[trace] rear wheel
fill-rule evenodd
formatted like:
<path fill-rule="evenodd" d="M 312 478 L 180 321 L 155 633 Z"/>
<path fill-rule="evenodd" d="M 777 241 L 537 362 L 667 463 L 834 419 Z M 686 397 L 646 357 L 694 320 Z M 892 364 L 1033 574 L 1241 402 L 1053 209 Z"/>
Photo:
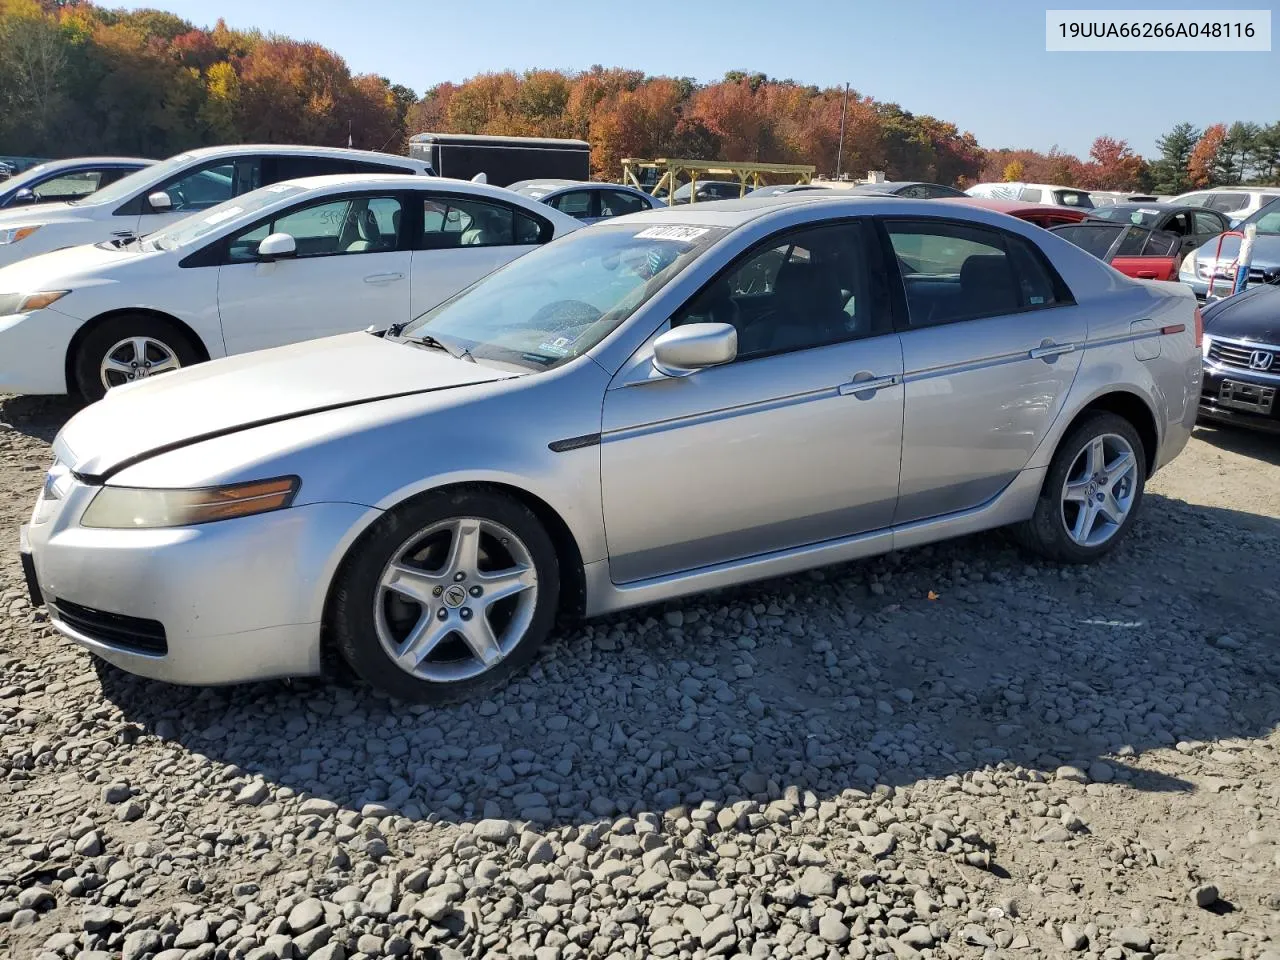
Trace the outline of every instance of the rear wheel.
<path fill-rule="evenodd" d="M 357 546 L 338 577 L 330 619 L 339 652 L 359 675 L 372 685 L 403 700 L 428 703 L 453 702 L 499 686 L 528 663 L 551 629 L 558 605 L 559 571 L 554 545 L 537 517 L 525 505 L 498 493 L 453 490 L 431 493 L 386 514 Z"/>
<path fill-rule="evenodd" d="M 176 370 L 199 362 L 202 358 L 199 350 L 188 335 L 175 324 L 161 318 L 143 314 L 124 314 L 112 318 L 98 325 L 85 338 L 78 350 L 74 367 L 77 388 L 84 398 L 91 402 L 102 398 L 110 388 Z"/>
<path fill-rule="evenodd" d="M 1146 460 L 1142 441 L 1130 422 L 1113 413 L 1098 412 L 1077 426 L 1061 443 L 1051 463 L 1033 516 L 1013 530 L 1018 541 L 1030 550 L 1056 562 L 1081 563 L 1094 561 L 1113 549 L 1127 533 L 1139 511 L 1146 481 Z"/>

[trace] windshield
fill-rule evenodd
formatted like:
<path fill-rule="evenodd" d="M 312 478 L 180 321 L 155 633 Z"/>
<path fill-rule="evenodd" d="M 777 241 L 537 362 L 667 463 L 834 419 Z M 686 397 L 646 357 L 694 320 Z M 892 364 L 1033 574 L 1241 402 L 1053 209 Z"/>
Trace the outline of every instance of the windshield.
<path fill-rule="evenodd" d="M 89 205 L 108 204 L 127 200 L 149 185 L 163 181 L 189 164 L 193 158 L 191 154 L 181 154 L 134 172 L 84 198 L 72 202 L 78 205 Z"/>
<path fill-rule="evenodd" d="M 290 183 L 280 183 L 258 189 L 224 202 L 178 221 L 164 230 L 146 236 L 144 243 L 161 250 L 173 250 L 196 241 L 234 219 L 251 214 L 283 199 L 307 192 L 306 188 Z"/>
<path fill-rule="evenodd" d="M 397 339 L 410 341 L 430 336 L 454 351 L 466 351 L 473 358 L 510 363 L 536 370 L 550 369 L 585 353 L 611 332 L 709 246 L 726 233 L 725 229 L 701 226 L 616 224 L 576 231 L 514 261 L 418 318 Z"/>
<path fill-rule="evenodd" d="M 1280 198 L 1275 198 L 1246 219 L 1237 229 L 1242 229 L 1246 225 L 1255 225 L 1259 234 L 1272 235 L 1280 235 Z"/>
<path fill-rule="evenodd" d="M 1154 227 L 1161 216 L 1161 211 L 1155 209 L 1126 206 L 1110 206 L 1112 207 L 1095 208 L 1090 217 L 1120 222 L 1127 222 L 1143 226 Z"/>

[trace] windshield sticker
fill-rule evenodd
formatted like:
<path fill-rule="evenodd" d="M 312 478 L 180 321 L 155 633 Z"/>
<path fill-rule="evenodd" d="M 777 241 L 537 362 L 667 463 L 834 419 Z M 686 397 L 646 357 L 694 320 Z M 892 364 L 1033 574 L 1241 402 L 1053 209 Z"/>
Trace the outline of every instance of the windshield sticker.
<path fill-rule="evenodd" d="M 562 357 L 566 356 L 570 353 L 573 342 L 572 338 L 562 336 L 550 342 L 546 342 L 538 344 L 538 349 L 546 354 Z"/>
<path fill-rule="evenodd" d="M 295 189 L 295 187 L 288 183 L 281 183 L 279 184 L 271 185 L 263 189 L 275 193 L 288 192 Z"/>
<path fill-rule="evenodd" d="M 215 225 L 226 220 L 233 218 L 243 212 L 243 208 L 239 206 L 234 206 L 213 214 L 205 218 L 203 222 L 209 225 Z"/>
<path fill-rule="evenodd" d="M 635 239 L 645 239 L 668 240 L 683 242 L 689 242 L 693 241 L 709 232 L 709 228 L 677 226 L 660 226 L 648 228 L 636 234 Z"/>

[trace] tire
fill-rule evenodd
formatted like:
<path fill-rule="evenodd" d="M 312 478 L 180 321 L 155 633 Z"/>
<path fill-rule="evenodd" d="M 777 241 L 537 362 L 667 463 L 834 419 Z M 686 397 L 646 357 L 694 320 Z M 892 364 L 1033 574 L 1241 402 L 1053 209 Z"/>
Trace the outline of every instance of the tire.
<path fill-rule="evenodd" d="M 1089 563 L 1109 553 L 1127 534 L 1139 512 L 1146 482 L 1146 453 L 1140 437 L 1130 421 L 1110 412 L 1097 412 L 1080 423 L 1062 440 L 1051 462 L 1033 516 L 1010 530 L 1019 545 L 1045 558 L 1059 563 Z M 1107 479 L 1089 472 L 1093 463 L 1099 463 L 1095 443 L 1102 442 L 1102 461 L 1108 465 L 1111 474 Z M 1093 520 L 1080 515 L 1087 505 L 1101 509 Z M 1122 470 L 1121 456 L 1126 446 L 1133 462 Z M 1114 514 L 1123 507 L 1118 524 Z M 1089 451 L 1095 449 L 1092 463 Z"/>
<path fill-rule="evenodd" d="M 188 334 L 171 321 L 145 314 L 121 314 L 99 324 L 90 331 L 78 348 L 74 361 L 74 372 L 77 390 L 88 403 L 103 398 L 108 388 L 103 381 L 103 368 L 109 357 L 115 356 L 123 368 L 108 375 L 113 387 L 131 380 L 123 365 L 137 362 L 140 378 L 154 375 L 146 364 L 166 364 L 165 369 L 175 369 L 199 363 L 204 359 L 199 348 Z M 143 350 L 143 359 L 138 357 L 138 348 Z"/>
<path fill-rule="evenodd" d="M 382 516 L 351 550 L 336 578 L 328 621 L 338 653 L 362 679 L 372 686 L 405 702 L 446 704 L 474 697 L 501 686 L 528 664 L 554 625 L 559 602 L 560 570 L 554 544 L 540 521 L 526 506 L 509 497 L 479 488 L 436 491 L 410 501 Z M 458 548 L 475 542 L 475 563 L 456 556 Z M 506 591 L 501 598 L 490 600 L 495 591 Z"/>

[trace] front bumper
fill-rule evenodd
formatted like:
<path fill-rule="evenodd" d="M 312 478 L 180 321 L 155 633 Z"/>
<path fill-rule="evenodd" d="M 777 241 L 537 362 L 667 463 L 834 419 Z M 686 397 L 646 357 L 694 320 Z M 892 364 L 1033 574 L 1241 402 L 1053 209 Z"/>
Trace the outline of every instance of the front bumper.
<path fill-rule="evenodd" d="M 1204 378 L 1198 413 L 1199 420 L 1234 425 L 1274 433 L 1280 433 L 1280 377 L 1256 375 L 1246 370 L 1206 362 L 1204 366 Z M 1261 413 L 1229 406 L 1223 399 L 1223 385 L 1226 381 L 1249 385 L 1261 391 L 1275 391 L 1275 396 L 1269 413 Z"/>
<path fill-rule="evenodd" d="M 0 393 L 31 394 L 66 394 L 68 390 L 66 367 L 67 352 L 73 338 L 83 322 L 50 308 L 29 313 L 0 316 Z"/>
<path fill-rule="evenodd" d="M 327 590 L 346 546 L 374 511 L 362 505 L 339 503 L 312 504 L 255 516 L 189 527 L 157 530 L 104 530 L 79 527 L 77 521 L 96 489 L 77 483 L 64 501 L 40 504 L 23 538 L 52 623 L 58 632 L 129 673 L 176 683 L 198 685 L 246 682 L 280 677 L 314 675 L 320 672 L 320 628 Z"/>

